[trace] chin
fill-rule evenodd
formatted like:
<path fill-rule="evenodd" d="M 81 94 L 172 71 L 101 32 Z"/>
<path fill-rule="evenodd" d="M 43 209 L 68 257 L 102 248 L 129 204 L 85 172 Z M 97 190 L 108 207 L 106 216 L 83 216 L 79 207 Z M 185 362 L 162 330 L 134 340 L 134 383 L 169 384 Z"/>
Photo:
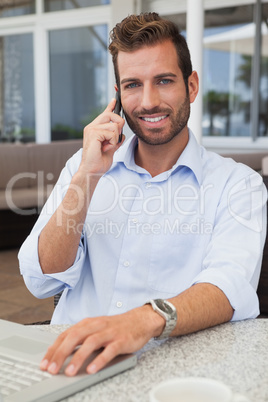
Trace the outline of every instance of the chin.
<path fill-rule="evenodd" d="M 171 142 L 177 137 L 181 134 L 182 131 L 176 132 L 169 132 L 165 134 L 160 132 L 160 130 L 156 131 L 157 130 L 153 130 L 155 131 L 148 134 L 141 133 L 140 131 L 135 132 L 135 133 L 140 140 L 145 143 L 149 145 L 163 145 Z"/>

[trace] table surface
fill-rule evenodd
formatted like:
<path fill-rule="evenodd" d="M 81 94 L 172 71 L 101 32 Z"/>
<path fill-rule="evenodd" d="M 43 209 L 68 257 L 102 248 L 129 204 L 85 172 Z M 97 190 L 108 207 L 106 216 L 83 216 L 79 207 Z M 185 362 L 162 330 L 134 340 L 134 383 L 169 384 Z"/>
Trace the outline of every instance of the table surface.
<path fill-rule="evenodd" d="M 150 389 L 161 381 L 177 377 L 187 377 L 191 376 L 212 378 L 223 382 L 235 392 L 245 395 L 253 402 L 268 402 L 268 319 L 257 319 L 239 322 L 228 323 L 193 334 L 161 341 L 151 340 L 138 354 L 138 362 L 136 367 L 63 400 L 70 402 L 98 402 L 148 402 Z M 53 332 L 61 332 L 62 326 L 40 326 L 41 329 Z"/>

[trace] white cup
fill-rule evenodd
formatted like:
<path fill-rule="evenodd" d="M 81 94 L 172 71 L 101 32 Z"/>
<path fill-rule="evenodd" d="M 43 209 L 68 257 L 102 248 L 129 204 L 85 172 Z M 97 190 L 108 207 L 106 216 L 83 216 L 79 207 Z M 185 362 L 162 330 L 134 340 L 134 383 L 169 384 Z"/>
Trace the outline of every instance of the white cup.
<path fill-rule="evenodd" d="M 175 378 L 162 382 L 152 389 L 149 394 L 150 398 L 150 402 L 250 402 L 250 400 L 243 396 L 232 392 L 230 388 L 223 383 L 212 379 L 197 377 L 189 377 L 187 378 Z"/>

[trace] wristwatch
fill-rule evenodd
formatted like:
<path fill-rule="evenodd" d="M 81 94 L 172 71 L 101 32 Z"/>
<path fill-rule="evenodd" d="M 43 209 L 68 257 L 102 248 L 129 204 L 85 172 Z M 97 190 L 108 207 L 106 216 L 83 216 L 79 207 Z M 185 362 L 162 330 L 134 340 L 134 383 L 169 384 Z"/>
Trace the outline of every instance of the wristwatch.
<path fill-rule="evenodd" d="M 160 315 L 166 320 L 166 324 L 164 329 L 161 335 L 155 338 L 158 339 L 164 339 L 168 337 L 175 327 L 177 322 L 177 314 L 176 309 L 173 304 L 166 300 L 160 299 L 149 300 L 146 304 L 151 304 L 154 311 L 158 313 Z"/>

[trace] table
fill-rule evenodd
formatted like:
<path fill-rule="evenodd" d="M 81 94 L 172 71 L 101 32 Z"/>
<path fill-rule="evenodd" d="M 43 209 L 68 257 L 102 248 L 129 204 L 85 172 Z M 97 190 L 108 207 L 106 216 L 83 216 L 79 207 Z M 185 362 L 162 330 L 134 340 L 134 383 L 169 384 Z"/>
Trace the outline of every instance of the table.
<path fill-rule="evenodd" d="M 268 319 L 257 319 L 239 322 L 228 323 L 189 335 L 162 341 L 151 340 L 138 354 L 138 363 L 136 367 L 63 400 L 70 402 L 149 402 L 148 394 L 150 389 L 161 381 L 172 378 L 194 376 L 211 378 L 222 381 L 234 391 L 245 395 L 253 402 L 268 402 Z M 40 326 L 41 329 L 53 332 L 61 332 L 62 328 L 58 326 Z"/>

